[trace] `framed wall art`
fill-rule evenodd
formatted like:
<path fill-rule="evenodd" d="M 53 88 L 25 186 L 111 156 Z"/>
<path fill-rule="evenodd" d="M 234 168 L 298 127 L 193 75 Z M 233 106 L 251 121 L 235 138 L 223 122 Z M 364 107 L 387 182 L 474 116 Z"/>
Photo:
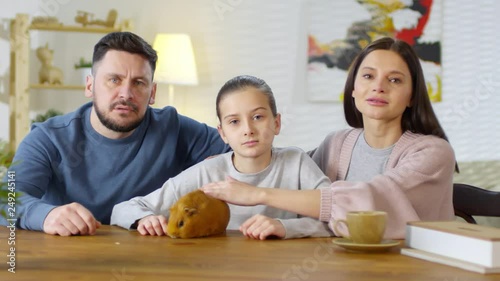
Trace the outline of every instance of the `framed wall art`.
<path fill-rule="evenodd" d="M 442 19 L 442 0 L 419 0 L 415 1 L 393 0 L 343 0 L 339 1 L 323 0 L 308 0 L 306 5 L 308 28 L 307 33 L 307 71 L 306 92 L 308 100 L 314 102 L 331 102 L 342 101 L 344 84 L 346 80 L 348 68 L 355 57 L 367 44 L 381 37 L 388 36 L 405 41 L 412 45 L 420 58 L 424 73 L 429 94 L 432 101 L 437 102 L 441 101 L 441 41 Z"/>

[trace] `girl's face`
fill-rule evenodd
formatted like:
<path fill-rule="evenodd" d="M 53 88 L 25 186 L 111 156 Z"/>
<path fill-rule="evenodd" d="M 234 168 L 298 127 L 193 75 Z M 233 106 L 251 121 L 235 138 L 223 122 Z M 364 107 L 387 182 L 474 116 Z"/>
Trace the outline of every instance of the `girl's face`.
<path fill-rule="evenodd" d="M 356 75 L 352 96 L 354 97 L 356 108 L 362 113 L 364 122 L 372 120 L 378 120 L 387 123 L 401 124 L 402 115 L 406 107 L 411 107 L 412 89 L 412 81 L 410 72 L 406 63 L 397 53 L 387 50 L 376 50 L 367 55 L 361 64 Z"/>
<path fill-rule="evenodd" d="M 281 123 L 279 114 L 275 117 L 273 116 L 267 96 L 260 91 L 251 87 L 235 91 L 227 94 L 219 103 L 220 117 L 220 124 L 218 128 L 219 133 L 224 141 L 233 149 L 235 158 L 249 158 L 261 160 L 270 160 L 271 156 L 271 150 L 274 136 L 279 134 Z"/>

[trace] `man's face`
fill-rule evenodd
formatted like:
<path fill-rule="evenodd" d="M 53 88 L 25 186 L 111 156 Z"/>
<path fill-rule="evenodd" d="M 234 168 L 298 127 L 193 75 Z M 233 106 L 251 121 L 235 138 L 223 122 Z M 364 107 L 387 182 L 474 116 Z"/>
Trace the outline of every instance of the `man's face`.
<path fill-rule="evenodd" d="M 143 57 L 137 54 L 133 54 L 123 51 L 110 50 L 105 55 L 103 59 L 94 66 L 94 76 L 87 79 L 86 92 L 86 96 L 93 99 L 95 113 L 101 124 L 92 124 L 97 131 L 106 136 L 106 131 L 116 133 L 129 133 L 139 126 L 143 119 L 149 104 L 153 104 L 156 90 L 156 86 L 152 81 L 152 71 L 149 62 Z"/>

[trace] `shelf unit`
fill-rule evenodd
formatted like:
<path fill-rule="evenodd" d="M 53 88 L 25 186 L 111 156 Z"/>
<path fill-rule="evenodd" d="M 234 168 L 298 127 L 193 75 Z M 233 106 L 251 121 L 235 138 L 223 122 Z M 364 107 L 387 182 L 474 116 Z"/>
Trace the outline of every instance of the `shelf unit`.
<path fill-rule="evenodd" d="M 30 103 L 30 89 L 72 90 L 84 89 L 84 85 L 59 85 L 37 84 L 30 84 L 29 72 L 30 48 L 30 31 L 34 30 L 43 31 L 68 32 L 95 33 L 100 33 L 105 34 L 117 31 L 129 31 L 131 26 L 129 21 L 123 21 L 119 28 L 113 28 L 85 26 L 46 25 L 36 24 L 29 24 L 29 15 L 25 14 L 17 14 L 15 18 L 10 21 L 10 80 L 9 103 L 10 112 L 9 119 L 10 124 L 9 139 L 10 148 L 15 151 L 23 138 L 29 133 L 30 127 L 29 113 Z"/>
<path fill-rule="evenodd" d="M 30 89 L 47 89 L 66 90 L 84 90 L 86 86 L 82 85 L 57 85 L 39 84 L 30 84 Z"/>

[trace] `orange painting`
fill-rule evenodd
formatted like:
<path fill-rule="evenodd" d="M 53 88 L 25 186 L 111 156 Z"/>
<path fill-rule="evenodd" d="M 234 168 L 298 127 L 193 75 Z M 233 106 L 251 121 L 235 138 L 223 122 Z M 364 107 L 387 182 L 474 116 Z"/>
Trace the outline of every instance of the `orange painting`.
<path fill-rule="evenodd" d="M 415 1 L 393 0 L 346 0 L 340 1 L 317 0 L 309 2 L 308 59 L 308 98 L 312 101 L 341 101 L 343 96 L 342 91 L 349 66 L 357 54 L 368 44 L 378 38 L 388 36 L 405 41 L 412 45 L 420 58 L 431 100 L 435 102 L 441 101 L 441 8 L 442 4 L 440 0 L 419 0 Z"/>

